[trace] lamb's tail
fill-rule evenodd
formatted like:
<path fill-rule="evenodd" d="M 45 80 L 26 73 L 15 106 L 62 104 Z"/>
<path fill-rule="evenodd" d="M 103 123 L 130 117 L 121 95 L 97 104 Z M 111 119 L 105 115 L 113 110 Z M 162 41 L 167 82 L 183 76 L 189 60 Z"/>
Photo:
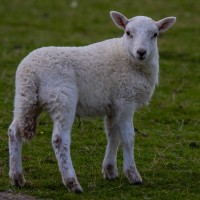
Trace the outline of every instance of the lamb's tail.
<path fill-rule="evenodd" d="M 16 124 L 17 130 L 22 141 L 27 141 L 29 140 L 35 135 L 37 122 L 37 118 L 39 114 L 38 97 L 38 81 L 36 75 L 31 70 L 31 68 L 23 67 L 20 66 L 17 71 L 16 76 L 16 87 L 14 111 L 14 117 L 13 122 Z"/>

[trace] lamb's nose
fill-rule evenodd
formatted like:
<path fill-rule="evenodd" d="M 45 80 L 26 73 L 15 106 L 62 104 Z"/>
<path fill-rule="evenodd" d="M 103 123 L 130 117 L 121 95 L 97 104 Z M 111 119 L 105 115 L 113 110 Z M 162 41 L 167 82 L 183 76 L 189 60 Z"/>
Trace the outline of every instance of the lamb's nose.
<path fill-rule="evenodd" d="M 137 51 L 138 55 L 141 57 L 142 57 L 146 54 L 146 50 L 142 48 L 139 48 Z"/>

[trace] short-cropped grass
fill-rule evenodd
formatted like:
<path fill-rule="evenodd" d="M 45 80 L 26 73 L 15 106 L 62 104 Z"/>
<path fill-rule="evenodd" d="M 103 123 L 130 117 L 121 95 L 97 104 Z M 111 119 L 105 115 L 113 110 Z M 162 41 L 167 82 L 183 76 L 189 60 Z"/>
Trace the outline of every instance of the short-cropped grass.
<path fill-rule="evenodd" d="M 86 0 L 82 1 L 76 0 L 45 1 L 35 0 L 1 0 L 0 7 L 0 191 L 11 190 L 15 192 L 28 194 L 40 199 L 104 199 L 122 200 L 137 199 L 200 199 L 200 61 L 200 13 L 200 2 L 192 0 L 142 0 L 138 1 L 132 0 Z M 37 133 L 33 140 L 23 146 L 23 162 L 24 172 L 27 183 L 24 188 L 10 187 L 8 173 L 8 144 L 7 129 L 12 120 L 13 110 L 15 71 L 20 61 L 32 50 L 44 46 L 80 46 L 114 37 L 118 37 L 123 34 L 112 22 L 109 15 L 109 10 L 117 10 L 129 17 L 136 15 L 147 15 L 156 20 L 169 16 L 177 16 L 177 22 L 172 29 L 159 37 L 160 62 L 160 81 L 149 106 L 139 110 L 135 115 L 134 120 L 136 133 L 135 148 L 135 156 L 137 167 L 143 178 L 144 183 L 139 186 L 130 185 L 122 172 L 122 153 L 120 147 L 118 155 L 119 180 L 107 181 L 102 178 L 101 166 L 105 151 L 106 143 L 102 118 L 91 118 L 76 120 L 73 127 L 71 152 L 73 163 L 84 193 L 79 195 L 69 193 L 62 183 L 56 160 L 51 145 L 51 139 L 52 123 L 47 114 L 42 114 L 40 118 Z"/>

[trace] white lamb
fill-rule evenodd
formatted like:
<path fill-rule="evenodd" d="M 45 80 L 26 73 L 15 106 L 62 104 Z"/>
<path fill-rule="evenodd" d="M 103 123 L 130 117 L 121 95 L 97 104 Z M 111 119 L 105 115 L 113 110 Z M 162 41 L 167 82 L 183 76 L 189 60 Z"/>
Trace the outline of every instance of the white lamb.
<path fill-rule="evenodd" d="M 142 179 L 136 168 L 133 151 L 134 149 L 134 139 L 133 114 L 140 107 L 147 104 L 150 100 L 158 80 L 159 64 L 158 59 L 157 36 L 171 27 L 176 21 L 176 17 L 169 17 L 156 22 L 150 18 L 142 16 L 138 16 L 129 20 L 123 15 L 113 10 L 110 14 L 115 24 L 125 32 L 122 38 L 116 38 L 83 47 L 47 47 L 38 49 L 29 54 L 20 64 L 16 73 L 16 88 L 14 114 L 14 119 L 8 130 L 9 139 L 10 169 L 9 176 L 13 185 L 24 186 L 25 180 L 23 175 L 21 153 L 22 143 L 31 139 L 35 135 L 37 117 L 43 109 L 48 111 L 54 123 L 52 139 L 52 144 L 57 160 L 63 183 L 70 191 L 78 193 L 83 191 L 77 179 L 72 163 L 70 155 L 70 147 L 71 131 L 75 116 L 105 116 L 105 129 L 108 142 L 102 168 L 103 174 L 105 179 L 113 179 L 118 177 L 118 173 L 116 161 L 118 147 L 121 142 L 124 157 L 123 170 L 125 175 L 131 184 L 138 184 L 142 183 Z"/>

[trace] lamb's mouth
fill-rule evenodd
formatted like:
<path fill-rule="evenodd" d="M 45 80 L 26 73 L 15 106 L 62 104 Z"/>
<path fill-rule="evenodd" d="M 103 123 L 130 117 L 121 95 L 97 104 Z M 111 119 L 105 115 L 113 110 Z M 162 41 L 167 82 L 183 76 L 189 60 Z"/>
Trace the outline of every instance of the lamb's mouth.
<path fill-rule="evenodd" d="M 131 53 L 131 57 L 135 60 L 134 61 L 140 62 L 144 62 L 147 58 L 147 56 L 133 56 L 135 55 Z"/>
<path fill-rule="evenodd" d="M 144 56 L 142 57 L 137 57 L 138 60 L 143 61 L 147 58 Z"/>

